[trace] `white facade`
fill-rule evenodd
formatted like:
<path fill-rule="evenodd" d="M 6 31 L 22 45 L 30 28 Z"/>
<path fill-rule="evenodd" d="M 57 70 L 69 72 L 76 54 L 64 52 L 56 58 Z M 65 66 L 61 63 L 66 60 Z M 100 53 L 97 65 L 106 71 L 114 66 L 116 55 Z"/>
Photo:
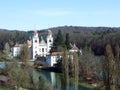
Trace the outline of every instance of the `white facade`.
<path fill-rule="evenodd" d="M 46 56 L 46 63 L 50 66 L 54 66 L 54 64 L 56 64 L 58 59 L 63 57 L 64 52 L 55 52 L 51 53 L 51 54 Z M 73 47 L 69 50 L 68 54 L 68 58 L 70 58 L 73 62 L 73 54 L 74 52 L 78 52 L 79 51 L 82 56 L 82 51 L 78 49 L 76 45 L 74 44 L 73 46 L 71 43 L 71 47 Z"/>
<path fill-rule="evenodd" d="M 51 54 L 46 56 L 46 63 L 50 66 L 55 66 L 53 65 L 57 63 L 57 59 L 58 61 L 61 57 L 62 58 L 64 52 L 55 52 L 51 53 Z"/>
<path fill-rule="evenodd" d="M 38 54 L 39 54 L 39 39 L 37 31 L 35 31 L 32 39 L 32 55 L 33 59 L 35 59 L 35 55 Z"/>
<path fill-rule="evenodd" d="M 49 55 L 46 56 L 46 61 L 49 66 L 54 66 L 52 65 L 56 64 L 56 57 Z"/>
<path fill-rule="evenodd" d="M 52 44 L 53 46 L 53 39 L 51 30 L 48 30 L 47 32 L 47 36 L 45 40 L 44 40 L 42 36 L 41 35 L 41 39 L 40 40 L 37 32 L 38 31 L 34 31 L 34 33 L 32 39 L 33 40 L 27 40 L 27 44 L 30 49 L 32 50 L 30 50 L 31 52 L 31 57 L 33 60 L 33 62 L 36 58 L 36 55 L 40 56 L 44 56 L 44 58 L 47 54 L 48 56 L 51 49 Z M 16 44 L 15 46 L 11 48 L 12 54 L 15 58 L 17 56 L 20 55 L 21 47 L 21 46 L 22 45 Z"/>
<path fill-rule="evenodd" d="M 20 55 L 21 47 L 16 46 L 12 48 L 11 47 L 12 55 L 12 56 L 16 57 Z"/>
<path fill-rule="evenodd" d="M 51 47 L 53 43 L 53 39 L 51 30 L 48 30 L 48 34 L 46 39 L 46 43 L 42 36 L 41 37 L 41 41 L 39 41 L 39 39 L 37 31 L 35 31 L 32 39 L 32 59 L 35 60 L 36 59 L 36 55 L 43 56 L 45 56 L 49 54 Z"/>
<path fill-rule="evenodd" d="M 47 52 L 49 52 L 50 51 L 53 44 L 53 39 L 51 30 L 48 30 L 47 41 Z"/>

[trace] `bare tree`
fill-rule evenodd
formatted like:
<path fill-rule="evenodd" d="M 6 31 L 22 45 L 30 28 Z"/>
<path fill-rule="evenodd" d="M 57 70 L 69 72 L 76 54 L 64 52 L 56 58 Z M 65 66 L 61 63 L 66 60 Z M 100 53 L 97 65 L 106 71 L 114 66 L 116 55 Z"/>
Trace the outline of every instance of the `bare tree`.
<path fill-rule="evenodd" d="M 6 42 L 4 46 L 4 50 L 6 50 L 7 54 L 10 52 L 10 47 L 8 42 Z"/>

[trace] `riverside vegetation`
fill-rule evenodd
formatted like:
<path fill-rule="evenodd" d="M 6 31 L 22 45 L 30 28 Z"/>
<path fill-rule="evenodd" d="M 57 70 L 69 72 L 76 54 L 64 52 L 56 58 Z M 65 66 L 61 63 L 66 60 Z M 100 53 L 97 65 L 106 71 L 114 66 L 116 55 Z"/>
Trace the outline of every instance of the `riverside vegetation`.
<path fill-rule="evenodd" d="M 7 60 L 3 55 L 1 57 L 3 60 L 3 56 L 4 57 L 5 67 L 6 68 L 1 69 L 0 74 L 0 75 L 4 75 L 7 79 L 8 77 L 8 80 L 1 80 L 0 85 L 1 83 L 0 88 L 0 89 L 5 90 L 22 90 L 20 89 L 25 90 L 52 90 L 52 86 L 48 83 L 46 83 L 43 77 L 39 77 L 39 80 L 37 81 L 34 80 L 33 75 L 33 67 L 31 67 L 28 63 L 29 58 L 30 60 L 30 56 L 29 51 L 27 45 L 24 45 L 22 50 L 21 53 L 19 60 L 23 62 L 22 63 L 18 62 L 18 58 L 17 61 L 15 58 L 15 60 L 13 59 Z"/>
<path fill-rule="evenodd" d="M 102 52 L 100 51 L 101 55 L 95 55 L 99 52 L 93 52 L 95 51 L 93 47 L 97 41 L 94 39 L 92 40 L 95 40 L 90 46 L 87 41 L 82 49 L 82 55 L 80 55 L 79 51 L 78 53 L 74 53 L 73 56 L 74 57 L 73 61 L 69 58 L 67 56 L 68 51 L 70 48 L 70 39 L 71 41 L 69 33 L 66 33 L 65 37 L 63 37 L 61 30 L 59 30 L 54 41 L 53 48 L 52 46 L 51 52 L 58 51 L 64 51 L 64 55 L 63 58 L 61 58 L 55 66 L 55 68 L 59 69 L 63 74 L 64 76 L 65 90 L 68 90 L 68 86 L 71 79 L 74 84 L 74 90 L 76 90 L 78 89 L 78 85 L 91 86 L 92 87 L 97 88 L 97 90 L 101 89 L 108 90 L 119 90 L 120 88 L 120 84 L 119 80 L 120 74 L 120 49 L 119 44 L 120 46 L 119 39 L 120 41 L 119 37 L 115 37 L 114 45 L 112 42 L 113 38 L 110 40 L 109 38 L 108 41 L 104 43 L 104 47 L 101 46 L 102 42 L 101 40 L 100 46 L 100 47 L 104 48 Z M 13 61 L 14 58 L 9 54 L 10 52 L 10 48 L 9 43 L 6 43 L 4 46 L 4 50 L 1 50 L 0 55 L 0 60 L 6 62 L 6 68 L 2 69 L 1 69 L 0 73 L 8 78 L 8 82 L 1 83 L 1 88 L 8 90 L 8 88 L 12 90 L 14 89 L 18 89 L 22 88 L 30 90 L 52 90 L 52 86 L 48 83 L 44 82 L 44 78 L 42 77 L 40 77 L 38 82 L 35 82 L 32 75 L 34 75 L 32 73 L 33 67 L 29 66 L 29 65 L 27 62 L 29 59 L 30 58 L 28 49 L 26 45 L 24 45 L 23 49 L 20 56 L 14 60 Z M 97 32 L 98 38 L 96 35 L 96 39 L 99 40 L 98 37 L 100 38 L 110 37 L 111 35 L 113 36 L 119 33 L 118 31 L 114 32 L 107 32 L 110 34 L 105 34 L 100 37 L 101 33 L 99 36 Z M 23 62 L 20 64 L 18 64 L 18 60 Z M 98 47 L 98 43 L 97 42 L 95 47 Z M 76 42 L 77 38 L 75 41 Z M 108 39 L 103 39 L 106 40 Z"/>

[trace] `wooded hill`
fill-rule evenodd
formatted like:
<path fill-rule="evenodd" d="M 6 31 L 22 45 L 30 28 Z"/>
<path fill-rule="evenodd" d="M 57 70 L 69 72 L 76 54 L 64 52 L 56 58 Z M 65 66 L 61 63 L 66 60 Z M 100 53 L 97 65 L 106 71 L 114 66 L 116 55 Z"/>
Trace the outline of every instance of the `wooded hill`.
<path fill-rule="evenodd" d="M 76 43 L 76 45 L 80 48 L 86 48 L 91 47 L 91 48 L 97 56 L 98 55 L 104 55 L 105 48 L 106 44 L 110 43 L 113 47 L 117 42 L 120 46 L 120 28 L 114 27 L 88 27 L 72 26 L 60 26 L 62 27 L 49 28 L 52 30 L 54 37 L 55 38 L 58 31 L 59 30 L 61 30 L 64 38 L 65 38 L 66 33 L 69 33 L 70 39 L 70 40 L 72 43 Z M 31 39 L 28 37 L 32 36 L 34 30 L 28 30 L 28 32 L 25 31 L 13 30 L 0 29 L 0 50 L 3 50 L 4 48 L 5 43 L 8 42 L 11 47 L 17 42 L 19 43 L 23 43 L 26 42 L 27 39 Z M 42 35 L 44 38 L 47 33 L 46 32 L 47 29 L 43 29 L 45 30 L 38 30 L 39 34 L 40 37 Z"/>

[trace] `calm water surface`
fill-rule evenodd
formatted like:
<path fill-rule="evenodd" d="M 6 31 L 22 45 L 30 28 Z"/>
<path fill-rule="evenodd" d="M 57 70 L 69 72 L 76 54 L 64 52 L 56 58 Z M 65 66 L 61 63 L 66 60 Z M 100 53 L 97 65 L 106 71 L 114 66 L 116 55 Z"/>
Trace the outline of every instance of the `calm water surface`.
<path fill-rule="evenodd" d="M 39 70 L 34 70 L 34 76 L 37 81 L 39 77 L 39 76 L 43 76 L 45 79 L 47 83 L 51 83 L 51 84 L 53 88 L 53 90 L 64 90 L 65 86 L 64 85 L 63 78 L 62 74 L 53 72 L 45 71 L 41 70 L 37 71 Z M 86 89 L 82 87 L 78 86 L 78 90 L 95 90 L 93 89 Z M 73 85 L 71 82 L 68 87 L 69 89 L 70 90 L 74 90 Z"/>
<path fill-rule="evenodd" d="M 46 82 L 51 84 L 53 88 L 53 90 L 64 90 L 65 87 L 62 74 L 60 73 L 51 72 L 42 70 L 38 70 L 40 71 L 34 69 L 33 74 L 35 82 L 36 80 L 37 82 L 39 80 L 39 76 L 43 76 L 44 77 Z M 70 83 L 68 86 L 69 90 L 74 90 L 73 83 Z M 78 90 L 95 90 L 93 89 L 86 89 L 82 87 L 78 86 Z M 5 68 L 5 64 L 0 64 L 0 68 Z"/>

